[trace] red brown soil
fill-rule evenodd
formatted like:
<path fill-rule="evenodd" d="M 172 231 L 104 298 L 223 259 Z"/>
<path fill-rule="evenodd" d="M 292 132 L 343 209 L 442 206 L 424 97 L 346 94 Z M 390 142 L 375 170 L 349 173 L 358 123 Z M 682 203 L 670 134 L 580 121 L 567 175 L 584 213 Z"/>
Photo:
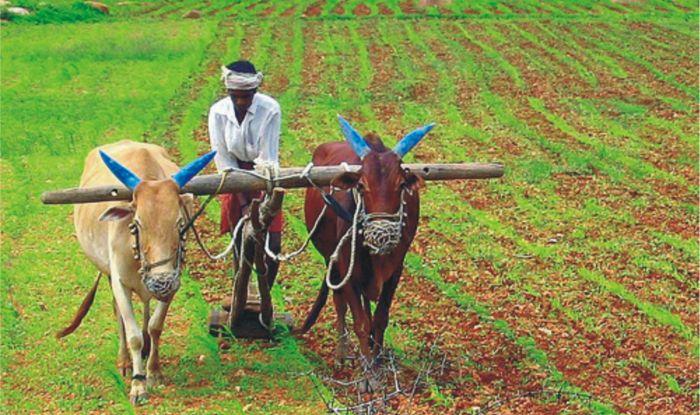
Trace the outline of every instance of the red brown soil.
<path fill-rule="evenodd" d="M 610 385 L 634 387 L 635 394 L 644 393 L 647 403 L 663 395 L 663 379 L 649 379 L 645 371 L 635 367 L 628 367 L 620 371 L 616 362 L 629 359 L 639 355 L 653 356 L 654 352 L 647 343 L 648 338 L 669 339 L 665 346 L 674 348 L 673 356 L 686 356 L 686 350 L 676 348 L 677 336 L 666 328 L 646 327 L 631 336 L 620 327 L 630 327 L 635 325 L 634 309 L 627 303 L 614 297 L 591 298 L 584 287 L 571 287 L 571 282 L 557 281 L 560 277 L 545 270 L 535 272 L 545 276 L 546 285 L 536 289 L 544 296 L 536 297 L 526 294 L 524 302 L 514 302 L 511 296 L 516 287 L 502 286 L 497 282 L 501 274 L 487 271 L 493 266 L 471 264 L 456 253 L 442 260 L 450 264 L 450 269 L 460 270 L 459 274 L 452 271 L 443 274 L 443 279 L 460 285 L 463 291 L 475 297 L 481 303 L 488 304 L 494 312 L 494 317 L 505 319 L 519 335 L 534 336 L 538 347 L 546 352 L 550 359 L 569 381 L 601 399 L 619 404 L 618 408 L 635 413 L 646 413 L 643 409 L 646 404 L 638 401 L 634 410 L 629 397 L 611 395 Z M 592 331 L 552 309 L 548 299 L 552 294 L 551 290 L 560 290 L 568 285 L 565 289 L 581 293 L 574 297 L 561 299 L 563 307 L 574 307 L 578 304 L 584 303 L 595 309 L 615 310 L 614 323 L 602 321 L 603 330 Z M 682 370 L 664 358 L 664 363 L 656 362 L 658 366 L 670 370 L 680 379 L 688 380 L 695 369 L 693 363 L 682 357 Z M 427 238 L 424 233 L 419 234 L 416 246 L 435 246 L 438 242 L 432 238 L 441 239 L 433 230 Z M 668 403 L 664 410 L 669 411 L 681 404 L 680 400 L 673 403 Z M 693 406 L 692 400 L 687 397 L 682 400 L 686 409 Z M 618 348 L 613 339 L 626 339 Z M 428 252 L 427 257 L 435 257 Z"/>
<path fill-rule="evenodd" d="M 401 9 L 404 14 L 419 14 L 422 12 L 418 9 L 417 9 L 413 1 L 408 0 L 400 3 L 399 5 Z"/>
<path fill-rule="evenodd" d="M 384 3 L 380 3 L 378 4 L 379 14 L 386 16 L 393 15 L 393 14 L 392 10 L 387 7 Z"/>
<path fill-rule="evenodd" d="M 295 13 L 296 7 L 297 6 L 292 6 L 284 11 L 282 14 L 283 17 L 287 17 L 291 16 Z"/>
<path fill-rule="evenodd" d="M 358 4 L 353 10 L 353 14 L 357 16 L 366 16 L 371 14 L 371 9 L 367 6 L 364 4 Z"/>
<path fill-rule="evenodd" d="M 312 17 L 316 17 L 320 15 L 325 4 L 325 0 L 321 0 L 316 2 L 311 5 L 304 11 L 303 15 L 305 16 Z"/>
<path fill-rule="evenodd" d="M 186 5 L 182 5 L 167 11 L 161 14 L 157 15 L 158 18 L 164 19 L 171 16 L 175 14 L 184 12 L 185 10 L 189 10 L 188 6 Z"/>
<path fill-rule="evenodd" d="M 634 62 L 627 61 L 625 58 L 619 55 L 615 55 L 614 57 L 623 68 L 635 78 L 637 82 L 642 81 L 651 87 L 657 92 L 670 97 L 680 97 L 682 100 L 687 98 L 684 92 L 680 91 L 675 87 L 664 81 L 658 79 L 653 73 Z M 604 38 L 595 31 L 596 27 L 604 30 L 608 27 L 603 24 L 589 23 L 590 27 L 584 27 L 583 30 L 591 39 L 590 43 L 586 44 L 588 48 L 595 48 L 595 42 L 610 42 L 610 39 Z M 654 67 L 659 68 L 668 67 L 667 62 L 662 63 L 658 62 L 654 65 L 654 54 L 649 54 L 644 56 L 644 60 L 650 60 Z"/>
<path fill-rule="evenodd" d="M 216 8 L 210 10 L 205 14 L 208 16 L 215 16 L 219 13 L 223 11 L 226 8 Z"/>
<path fill-rule="evenodd" d="M 626 46 L 632 45 L 639 51 L 654 50 L 654 54 L 645 54 L 644 59 L 653 63 L 655 68 L 669 76 L 680 77 L 680 81 L 690 86 L 697 85 L 698 80 L 694 73 L 697 66 L 697 55 L 692 54 L 687 48 L 683 40 L 675 39 L 675 37 L 664 32 L 660 37 L 656 36 L 652 25 L 648 23 L 631 23 L 627 26 L 623 25 L 621 34 L 618 28 L 613 28 L 609 24 L 597 23 L 595 27 L 604 33 L 614 33 L 611 39 L 611 44 L 618 39 L 629 39 L 631 43 L 625 43 Z M 674 61 L 675 65 L 666 65 L 669 60 Z"/>
<path fill-rule="evenodd" d="M 516 4 L 509 4 L 507 7 L 512 11 L 510 12 L 520 15 L 525 15 L 529 13 L 528 10 L 525 9 L 520 7 Z"/>
<path fill-rule="evenodd" d="M 566 75 L 564 69 L 554 80 L 550 75 L 533 70 L 519 51 L 527 48 L 530 42 L 523 42 L 516 51 L 507 50 L 502 52 L 507 59 L 519 70 L 526 84 L 530 86 L 530 92 L 524 95 L 516 95 L 521 99 L 522 119 L 530 121 L 530 124 L 536 124 L 544 137 L 555 138 L 566 141 L 567 148 L 585 151 L 587 147 L 572 137 L 567 136 L 550 124 L 543 116 L 532 109 L 526 101 L 531 95 L 545 100 L 549 110 L 565 118 L 570 112 L 555 110 L 559 104 L 559 98 L 567 88 L 585 90 L 586 86 L 579 81 L 575 81 Z M 638 99 L 633 90 L 625 86 L 619 86 L 613 78 L 609 78 L 602 76 L 608 86 L 602 94 L 598 93 L 592 96 L 588 94 L 576 94 L 586 98 L 609 98 L 616 97 L 626 100 Z M 514 87 L 509 79 L 504 82 L 494 82 L 494 89 L 503 96 L 511 95 Z M 659 189 L 661 193 L 674 199 L 678 199 L 679 192 L 677 188 L 671 187 L 666 186 Z M 659 156 L 661 160 L 673 160 L 672 155 Z M 573 123 L 579 129 L 592 127 Z M 670 166 L 664 166 L 664 170 L 670 171 Z M 694 175 L 691 170 L 689 179 L 693 179 Z M 686 194 L 682 190 L 681 195 Z M 557 85 L 563 81 L 561 86 Z M 566 121 L 571 123 L 571 119 Z"/>
<path fill-rule="evenodd" d="M 164 6 L 167 4 L 165 3 L 162 3 L 147 7 L 140 11 L 139 12 L 140 15 L 147 15 L 154 14 Z"/>

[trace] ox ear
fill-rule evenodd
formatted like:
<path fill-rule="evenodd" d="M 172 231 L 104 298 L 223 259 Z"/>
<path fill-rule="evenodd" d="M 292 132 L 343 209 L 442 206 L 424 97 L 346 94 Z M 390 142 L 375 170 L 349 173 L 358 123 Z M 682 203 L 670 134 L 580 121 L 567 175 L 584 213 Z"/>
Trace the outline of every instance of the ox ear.
<path fill-rule="evenodd" d="M 172 178 L 178 185 L 181 189 L 183 187 L 207 165 L 214 157 L 216 155 L 216 151 L 212 151 L 195 160 L 190 163 L 184 167 L 177 173 L 172 176 Z"/>
<path fill-rule="evenodd" d="M 114 175 L 118 179 L 128 188 L 132 190 L 140 183 L 141 179 L 137 175 L 101 150 L 98 151 L 103 161 L 108 168 Z"/>
<path fill-rule="evenodd" d="M 186 209 L 187 209 L 189 215 L 193 211 L 194 201 L 194 197 L 191 193 L 187 193 L 185 194 L 181 194 L 180 196 L 180 200 L 181 206 L 182 206 Z"/>
<path fill-rule="evenodd" d="M 338 115 L 338 120 L 343 134 L 346 140 L 350 145 L 353 150 L 361 159 L 365 157 L 370 151 L 370 149 L 366 142 L 359 132 L 352 127 L 342 116 Z"/>
<path fill-rule="evenodd" d="M 134 213 L 134 207 L 130 206 L 114 206 L 109 208 L 105 210 L 99 218 L 99 221 L 116 221 L 121 220 L 132 217 Z"/>
<path fill-rule="evenodd" d="M 401 158 L 402 158 L 417 145 L 426 134 L 436 125 L 432 123 L 417 129 L 409 133 L 400 140 L 393 149 L 393 152 L 397 154 Z"/>
<path fill-rule="evenodd" d="M 332 179 L 331 186 L 344 190 L 350 189 L 355 186 L 358 182 L 362 174 L 355 172 L 344 172 Z"/>
<path fill-rule="evenodd" d="M 404 184 L 404 186 L 412 192 L 421 188 L 424 186 L 425 182 L 423 178 L 413 173 L 408 172 Z"/>

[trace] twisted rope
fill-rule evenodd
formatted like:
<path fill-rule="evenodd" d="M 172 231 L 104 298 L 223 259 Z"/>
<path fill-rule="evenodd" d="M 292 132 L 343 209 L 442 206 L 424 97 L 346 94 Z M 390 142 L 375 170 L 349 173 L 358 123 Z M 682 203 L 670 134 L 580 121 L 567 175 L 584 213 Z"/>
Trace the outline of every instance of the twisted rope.
<path fill-rule="evenodd" d="M 356 241 L 358 222 L 362 210 L 362 199 L 358 192 L 353 192 L 356 204 L 356 208 L 353 217 L 353 221 L 351 226 L 342 237 L 331 256 L 329 261 L 325 280 L 328 287 L 333 290 L 337 290 L 340 289 L 346 285 L 350 278 L 354 265 L 356 250 Z M 350 234 L 351 238 L 350 255 L 350 262 L 345 275 L 339 284 L 333 284 L 330 279 L 333 265 L 337 260 L 341 249 Z"/>

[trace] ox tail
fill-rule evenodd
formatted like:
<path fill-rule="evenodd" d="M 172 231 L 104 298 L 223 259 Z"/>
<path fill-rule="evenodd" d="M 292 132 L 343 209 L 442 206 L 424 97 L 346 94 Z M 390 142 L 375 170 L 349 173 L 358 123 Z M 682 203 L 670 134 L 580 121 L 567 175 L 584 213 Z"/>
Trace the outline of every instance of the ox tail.
<path fill-rule="evenodd" d="M 102 273 L 98 272 L 97 278 L 96 278 L 92 288 L 84 299 L 78 310 L 75 315 L 70 325 L 62 330 L 56 333 L 56 338 L 61 338 L 66 336 L 74 332 L 80 325 L 83 319 L 88 312 L 94 301 L 95 296 Z"/>
<path fill-rule="evenodd" d="M 293 330 L 293 334 L 304 334 L 309 331 L 311 327 L 315 324 L 320 313 L 327 300 L 328 294 L 329 289 L 324 278 L 319 293 L 307 317 L 302 326 Z"/>

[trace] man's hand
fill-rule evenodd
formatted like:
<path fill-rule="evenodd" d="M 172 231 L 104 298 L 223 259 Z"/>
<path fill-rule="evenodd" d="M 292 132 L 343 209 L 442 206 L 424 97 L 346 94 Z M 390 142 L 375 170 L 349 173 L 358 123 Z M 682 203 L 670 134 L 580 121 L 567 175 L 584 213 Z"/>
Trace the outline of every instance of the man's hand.
<path fill-rule="evenodd" d="M 273 178 L 279 176 L 279 164 L 274 161 L 263 160 L 259 157 L 254 160 L 255 166 L 255 170 L 256 172 L 265 176 L 269 178 Z"/>

